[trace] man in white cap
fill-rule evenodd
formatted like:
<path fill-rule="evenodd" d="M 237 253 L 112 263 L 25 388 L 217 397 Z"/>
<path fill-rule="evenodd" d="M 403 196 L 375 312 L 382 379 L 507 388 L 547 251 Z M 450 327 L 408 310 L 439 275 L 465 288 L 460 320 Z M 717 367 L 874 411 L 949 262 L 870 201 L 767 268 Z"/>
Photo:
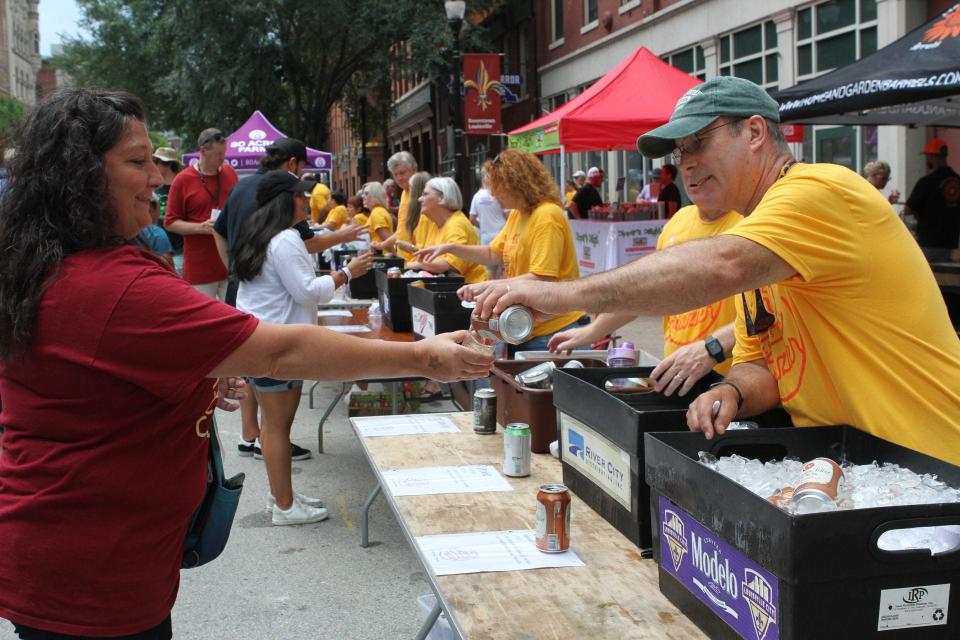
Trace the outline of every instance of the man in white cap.
<path fill-rule="evenodd" d="M 574 218 L 581 219 L 588 218 L 590 210 L 594 207 L 603 205 L 603 199 L 600 194 L 599 189 L 603 181 L 603 175 L 600 169 L 596 167 L 591 167 L 586 173 L 587 181 L 578 189 L 577 193 L 569 204 L 568 209 Z"/>
<path fill-rule="evenodd" d="M 724 75 L 693 88 L 681 97 L 669 122 L 639 138 L 639 150 L 651 159 L 670 155 L 681 171 L 690 197 L 711 210 L 737 210 L 746 219 L 715 237 L 683 243 L 603 273 L 564 283 L 516 280 L 490 282 L 478 299 L 477 311 L 484 319 L 518 303 L 550 315 L 573 309 L 653 315 L 681 313 L 739 293 L 734 363 L 726 379 L 698 397 L 686 413 L 689 429 L 721 435 L 734 417 L 759 414 L 782 403 L 797 426 L 848 424 L 886 440 L 954 464 L 960 464 L 960 344 L 934 277 L 919 247 L 882 194 L 861 176 L 840 165 L 796 163 L 779 129 L 779 106 L 758 84 Z"/>
<path fill-rule="evenodd" d="M 573 173 L 573 179 L 578 189 L 583 186 L 586 181 L 586 176 L 585 172 L 581 170 L 578 170 Z"/>

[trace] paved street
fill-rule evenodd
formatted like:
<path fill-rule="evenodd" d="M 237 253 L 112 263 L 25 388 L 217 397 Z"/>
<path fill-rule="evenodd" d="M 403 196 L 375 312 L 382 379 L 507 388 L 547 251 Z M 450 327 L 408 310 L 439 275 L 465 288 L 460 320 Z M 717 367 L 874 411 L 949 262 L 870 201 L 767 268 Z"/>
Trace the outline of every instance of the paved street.
<path fill-rule="evenodd" d="M 174 637 L 180 640 L 275 640 L 318 638 L 387 640 L 413 638 L 420 626 L 420 614 L 415 598 L 430 591 L 421 568 L 384 499 L 380 496 L 371 510 L 370 548 L 359 547 L 359 525 L 361 506 L 374 485 L 374 478 L 355 436 L 347 423 L 345 402 L 338 406 L 325 427 L 325 455 L 316 455 L 316 426 L 322 411 L 339 386 L 334 383 L 321 384 L 312 410 L 304 396 L 293 430 L 293 441 L 314 451 L 314 459 L 293 463 L 294 486 L 303 493 L 324 498 L 332 516 L 326 521 L 305 526 L 273 527 L 266 509 L 267 481 L 263 461 L 237 456 L 236 442 L 240 434 L 239 414 L 218 412 L 218 422 L 225 452 L 226 474 L 246 473 L 245 487 L 230 541 L 223 555 L 208 566 L 182 572 L 181 590 L 173 614 Z M 631 339 L 656 356 L 662 355 L 659 319 L 640 319 L 621 330 L 625 339 Z M 11 624 L 1 621 L 0 640 L 15 639 Z M 450 403 L 432 403 L 430 410 L 455 410 Z"/>

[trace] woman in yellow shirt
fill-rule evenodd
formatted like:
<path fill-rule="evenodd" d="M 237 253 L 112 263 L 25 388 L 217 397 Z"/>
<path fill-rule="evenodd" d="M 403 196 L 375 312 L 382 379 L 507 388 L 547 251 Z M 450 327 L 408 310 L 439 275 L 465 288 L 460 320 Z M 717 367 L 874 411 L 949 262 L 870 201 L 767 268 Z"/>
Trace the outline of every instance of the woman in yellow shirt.
<path fill-rule="evenodd" d="M 462 198 L 460 190 L 454 180 L 448 177 L 434 177 L 427 182 L 419 201 L 421 215 L 430 220 L 433 224 L 425 240 L 425 246 L 436 246 L 446 244 L 479 245 L 479 235 L 462 211 Z M 407 264 L 408 268 L 428 271 L 432 273 L 444 273 L 453 271 L 462 275 L 467 285 L 487 280 L 487 273 L 484 266 L 457 256 L 452 253 L 445 253 L 430 261 L 415 261 Z"/>
<path fill-rule="evenodd" d="M 362 197 L 358 196 L 352 196 L 347 199 L 347 211 L 354 224 L 359 225 L 365 225 L 368 223 L 369 213 L 364 207 Z"/>
<path fill-rule="evenodd" d="M 381 182 L 367 182 L 363 188 L 363 205 L 370 210 L 368 222 L 370 226 L 369 232 L 372 241 L 383 242 L 393 234 L 394 227 L 393 218 L 387 209 L 387 199 L 385 190 Z"/>
<path fill-rule="evenodd" d="M 329 212 L 321 227 L 335 231 L 347 223 L 350 218 L 346 205 L 346 199 L 343 193 L 334 191 L 331 195 L 331 199 L 335 206 Z"/>
<path fill-rule="evenodd" d="M 489 245 L 442 244 L 422 250 L 417 255 L 420 260 L 431 261 L 447 252 L 475 263 L 493 267 L 503 265 L 507 279 L 518 278 L 554 281 L 579 279 L 579 273 L 571 228 L 561 207 L 559 187 L 535 155 L 515 149 L 507 149 L 485 165 L 491 193 L 504 207 L 512 209 L 505 226 Z M 517 351 L 546 350 L 550 338 L 554 333 L 573 328 L 588 321 L 582 312 L 576 311 L 549 318 L 536 323 L 529 341 L 508 349 L 511 356 Z M 465 299 L 472 299 L 485 289 L 485 282 L 465 286 L 461 291 Z"/>
<path fill-rule="evenodd" d="M 404 192 L 404 203 L 401 208 L 404 212 L 403 223 L 398 222 L 396 233 L 384 242 L 373 242 L 371 246 L 377 251 L 388 252 L 395 251 L 397 255 L 408 261 L 413 260 L 413 255 L 421 247 L 427 246 L 426 239 L 435 229 L 434 223 L 428 218 L 420 214 L 421 208 L 419 199 L 427 182 L 432 178 L 428 172 L 417 172 L 410 177 L 408 183 L 408 191 Z"/>

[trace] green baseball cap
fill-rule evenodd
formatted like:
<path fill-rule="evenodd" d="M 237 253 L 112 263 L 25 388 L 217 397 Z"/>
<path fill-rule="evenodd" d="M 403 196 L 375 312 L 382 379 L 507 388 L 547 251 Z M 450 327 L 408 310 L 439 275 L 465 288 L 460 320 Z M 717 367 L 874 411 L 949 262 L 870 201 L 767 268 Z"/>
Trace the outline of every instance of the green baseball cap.
<path fill-rule="evenodd" d="M 676 148 L 675 140 L 689 136 L 704 128 L 721 116 L 738 116 L 747 117 L 758 115 L 776 122 L 780 122 L 779 105 L 763 88 L 748 80 L 730 76 L 719 76 L 690 89 L 677 101 L 674 111 L 668 123 L 639 137 L 637 141 L 638 150 L 646 157 L 659 158 L 667 155 Z"/>

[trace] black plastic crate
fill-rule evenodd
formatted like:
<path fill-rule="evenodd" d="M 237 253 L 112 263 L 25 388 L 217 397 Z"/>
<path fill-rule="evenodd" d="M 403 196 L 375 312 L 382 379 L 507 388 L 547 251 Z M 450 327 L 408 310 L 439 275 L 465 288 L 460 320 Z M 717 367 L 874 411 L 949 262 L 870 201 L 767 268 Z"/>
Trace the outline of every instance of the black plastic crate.
<path fill-rule="evenodd" d="M 332 249 L 332 260 L 330 264 L 332 270 L 338 270 L 347 264 L 353 257 L 357 256 L 359 252 L 358 249 Z"/>
<path fill-rule="evenodd" d="M 375 271 L 380 270 L 386 271 L 388 268 L 395 267 L 403 269 L 405 262 L 403 258 L 389 256 L 374 256 L 371 268 L 365 275 L 351 279 L 349 287 L 351 297 L 357 299 L 370 299 L 378 297 L 378 292 Z"/>
<path fill-rule="evenodd" d="M 687 431 L 686 412 L 691 402 L 711 384 L 722 379 L 718 374 L 711 372 L 698 381 L 687 395 L 680 397 L 651 392 L 640 394 L 613 394 L 603 389 L 606 380 L 629 377 L 649 377 L 652 367 L 559 370 L 554 379 L 554 403 L 558 411 L 557 422 L 560 429 L 560 445 L 564 484 L 640 548 L 649 548 L 651 544 L 650 496 L 643 474 L 644 447 L 643 434 L 649 431 Z M 792 426 L 789 414 L 780 409 L 749 419 L 763 426 Z"/>
<path fill-rule="evenodd" d="M 445 278 L 440 282 L 423 281 L 425 286 L 408 285 L 408 298 L 411 309 L 412 331 L 418 338 L 429 337 L 439 334 L 469 328 L 472 310 L 463 307 L 456 293 L 463 283 L 447 282 Z"/>
<path fill-rule="evenodd" d="M 463 276 L 446 276 L 438 279 L 413 277 L 388 278 L 385 270 L 376 270 L 375 274 L 378 292 L 377 296 L 384 322 L 395 332 L 412 332 L 411 310 L 408 295 L 408 285 L 414 282 L 423 281 L 441 281 L 445 283 L 463 285 Z"/>
<path fill-rule="evenodd" d="M 919 473 L 933 473 L 952 486 L 960 486 L 960 468 L 846 426 L 728 432 L 709 441 L 698 433 L 646 433 L 646 480 L 652 488 L 651 518 L 654 522 L 654 555 L 659 565 L 660 590 L 712 638 L 734 638 L 795 640 L 811 638 L 960 639 L 960 550 L 932 557 L 927 550 L 889 552 L 877 548 L 878 537 L 889 529 L 960 523 L 960 503 L 862 509 L 793 516 L 698 462 L 698 451 L 708 451 L 718 456 L 734 453 L 767 461 L 788 455 L 807 460 L 820 456 L 859 464 L 893 462 Z M 897 627 L 910 621 L 933 625 Z"/>

